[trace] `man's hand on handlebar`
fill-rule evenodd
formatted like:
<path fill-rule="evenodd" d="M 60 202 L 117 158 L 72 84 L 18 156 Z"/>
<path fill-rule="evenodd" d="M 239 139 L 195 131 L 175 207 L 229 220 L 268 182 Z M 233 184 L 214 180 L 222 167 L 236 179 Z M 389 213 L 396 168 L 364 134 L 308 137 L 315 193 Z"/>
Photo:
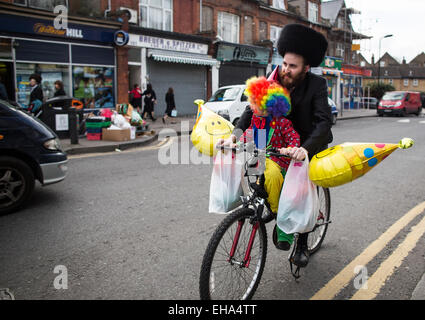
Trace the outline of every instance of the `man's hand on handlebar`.
<path fill-rule="evenodd" d="M 279 152 L 284 155 L 289 157 L 297 161 L 304 161 L 308 153 L 304 148 L 300 147 L 301 148 L 293 147 L 289 147 L 287 148 L 283 148 L 279 149 Z"/>
<path fill-rule="evenodd" d="M 236 136 L 232 134 L 229 138 L 225 139 L 219 139 L 216 145 L 216 148 L 219 149 L 223 146 L 225 147 L 236 148 L 236 140 L 237 142 Z"/>

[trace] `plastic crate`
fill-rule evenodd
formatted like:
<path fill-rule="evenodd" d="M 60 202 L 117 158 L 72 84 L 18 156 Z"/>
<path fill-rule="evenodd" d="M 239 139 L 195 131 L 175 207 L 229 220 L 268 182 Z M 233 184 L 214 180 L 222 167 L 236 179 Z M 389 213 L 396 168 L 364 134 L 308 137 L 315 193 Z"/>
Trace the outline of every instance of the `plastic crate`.
<path fill-rule="evenodd" d="M 102 133 L 87 133 L 87 140 L 96 141 L 102 140 Z"/>

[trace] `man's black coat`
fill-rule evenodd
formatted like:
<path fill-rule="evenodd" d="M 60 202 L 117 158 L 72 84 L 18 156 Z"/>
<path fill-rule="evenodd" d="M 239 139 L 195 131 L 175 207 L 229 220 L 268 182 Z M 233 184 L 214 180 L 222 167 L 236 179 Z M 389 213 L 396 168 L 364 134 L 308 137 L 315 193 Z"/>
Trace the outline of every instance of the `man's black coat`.
<path fill-rule="evenodd" d="M 332 118 L 331 109 L 328 103 L 327 84 L 326 79 L 308 72 L 304 80 L 291 91 L 291 96 L 292 110 L 290 114 L 287 118 L 292 121 L 295 130 L 299 133 L 301 140 L 301 146 L 307 150 L 310 158 L 319 152 L 327 148 L 328 143 L 332 142 L 333 138 L 331 130 L 332 122 Z M 245 131 L 250 126 L 253 113 L 249 106 L 248 106 L 242 115 L 234 131 L 235 136 L 240 136 L 240 131 L 235 131 L 238 129 Z M 277 72 L 277 77 L 275 80 L 279 81 Z"/>

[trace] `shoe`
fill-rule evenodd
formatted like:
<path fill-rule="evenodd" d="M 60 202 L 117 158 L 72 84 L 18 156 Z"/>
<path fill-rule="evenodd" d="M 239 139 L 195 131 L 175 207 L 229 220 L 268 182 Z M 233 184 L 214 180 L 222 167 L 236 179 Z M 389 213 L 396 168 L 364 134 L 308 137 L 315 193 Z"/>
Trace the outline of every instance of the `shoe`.
<path fill-rule="evenodd" d="M 156 120 L 156 118 L 152 118 L 152 121 L 155 122 Z"/>
<path fill-rule="evenodd" d="M 162 120 L 163 124 L 165 124 L 165 119 L 163 117 Z"/>
<path fill-rule="evenodd" d="M 287 251 L 290 249 L 291 245 L 289 242 L 285 241 L 278 241 L 276 247 L 276 248 L 280 250 Z"/>
<path fill-rule="evenodd" d="M 306 267 L 309 261 L 309 253 L 308 246 L 305 244 L 297 244 L 296 252 L 295 253 L 293 258 L 292 259 L 292 263 L 297 266 L 301 268 L 302 268 Z"/>

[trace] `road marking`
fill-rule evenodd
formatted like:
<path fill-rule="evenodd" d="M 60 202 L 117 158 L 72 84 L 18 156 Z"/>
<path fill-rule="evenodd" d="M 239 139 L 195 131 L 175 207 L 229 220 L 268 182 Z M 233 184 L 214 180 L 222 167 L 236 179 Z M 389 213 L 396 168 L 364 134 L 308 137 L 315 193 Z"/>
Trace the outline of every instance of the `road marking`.
<path fill-rule="evenodd" d="M 402 120 L 398 120 L 397 122 L 402 123 L 410 123 L 410 119 L 406 119 Z"/>
<path fill-rule="evenodd" d="M 355 277 L 354 270 L 357 266 L 361 265 L 365 266 L 381 251 L 382 251 L 389 242 L 405 227 L 415 218 L 425 210 L 425 201 L 424 203 L 419 204 L 403 216 L 376 240 L 372 243 L 358 256 L 339 273 L 311 298 L 311 300 L 329 300 L 334 298 L 341 290 L 347 286 L 350 281 Z"/>
<path fill-rule="evenodd" d="M 384 261 L 373 275 L 367 280 L 367 289 L 358 290 L 356 294 L 350 300 L 372 300 L 379 294 L 380 290 L 398 267 L 402 264 L 403 261 L 414 247 L 425 232 L 425 216 L 416 226 L 412 227 L 412 231 L 407 235 L 405 239 L 389 257 Z"/>
<path fill-rule="evenodd" d="M 419 121 L 420 124 L 425 124 L 425 121 Z"/>
<path fill-rule="evenodd" d="M 139 152 L 140 151 L 153 150 L 161 148 L 161 147 L 170 145 L 174 140 L 175 137 L 166 137 L 164 140 L 152 146 L 139 147 L 121 151 L 119 152 L 115 151 L 100 153 L 91 153 L 76 155 L 70 155 L 69 154 L 68 159 L 76 159 L 94 157 L 98 156 L 111 155 L 115 155 L 125 153 Z"/>

